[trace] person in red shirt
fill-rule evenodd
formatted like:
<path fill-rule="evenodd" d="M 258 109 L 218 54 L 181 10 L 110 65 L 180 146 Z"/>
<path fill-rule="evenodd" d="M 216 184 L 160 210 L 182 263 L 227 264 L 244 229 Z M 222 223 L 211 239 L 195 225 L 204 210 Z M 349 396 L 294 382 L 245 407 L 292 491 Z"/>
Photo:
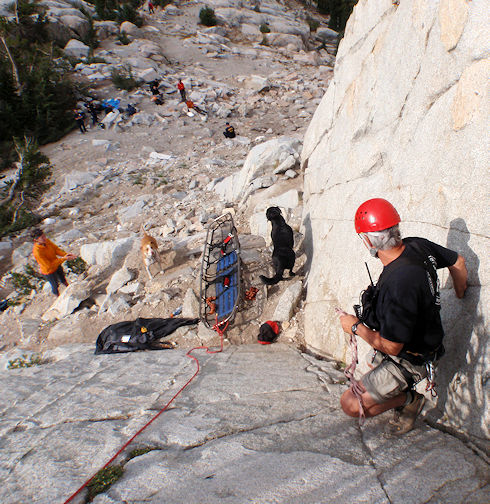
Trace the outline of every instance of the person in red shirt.
<path fill-rule="evenodd" d="M 61 263 L 67 260 L 72 260 L 77 257 L 72 254 L 68 254 L 58 247 L 48 239 L 42 230 L 35 228 L 31 233 L 34 244 L 32 253 L 39 266 L 40 272 L 46 279 L 50 283 L 53 294 L 59 297 L 58 285 L 61 283 L 68 286 Z"/>
<path fill-rule="evenodd" d="M 154 6 L 152 2 L 150 0 L 148 3 L 148 8 L 149 14 L 153 14 L 154 12 Z"/>
<path fill-rule="evenodd" d="M 177 86 L 178 89 L 180 93 L 182 102 L 186 102 L 186 92 L 185 87 L 181 79 L 179 79 Z"/>

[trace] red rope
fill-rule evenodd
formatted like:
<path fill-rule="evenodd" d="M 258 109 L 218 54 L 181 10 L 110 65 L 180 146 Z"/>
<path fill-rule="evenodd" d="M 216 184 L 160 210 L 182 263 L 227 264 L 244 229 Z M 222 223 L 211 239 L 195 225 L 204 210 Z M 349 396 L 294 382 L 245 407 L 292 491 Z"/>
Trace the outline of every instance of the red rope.
<path fill-rule="evenodd" d="M 224 332 L 228 326 L 229 321 L 225 324 L 223 329 L 219 328 L 222 323 L 218 323 L 216 316 L 216 323 L 212 328 L 217 331 L 220 336 L 220 346 L 219 350 L 211 350 L 206 346 L 195 347 L 189 350 L 186 354 L 186 356 L 194 360 L 197 365 L 197 369 L 193 375 L 170 400 L 162 409 L 141 428 L 108 460 L 104 466 L 103 466 L 95 473 L 74 493 L 63 503 L 66 504 L 70 503 L 95 477 L 100 471 L 108 467 L 127 447 L 131 442 L 163 413 L 170 405 L 192 381 L 196 377 L 200 370 L 199 360 L 191 354 L 194 350 L 205 349 L 207 354 L 213 354 L 223 352 L 223 340 Z"/>
<path fill-rule="evenodd" d="M 365 414 L 363 406 L 362 397 L 362 393 L 364 392 L 359 383 L 354 377 L 354 374 L 358 360 L 358 356 L 357 345 L 355 336 L 351 334 L 349 342 L 352 354 L 352 362 L 344 371 L 345 376 L 349 379 L 350 383 L 350 389 L 351 391 L 358 401 L 359 405 L 359 425 L 362 426 L 365 421 Z"/>

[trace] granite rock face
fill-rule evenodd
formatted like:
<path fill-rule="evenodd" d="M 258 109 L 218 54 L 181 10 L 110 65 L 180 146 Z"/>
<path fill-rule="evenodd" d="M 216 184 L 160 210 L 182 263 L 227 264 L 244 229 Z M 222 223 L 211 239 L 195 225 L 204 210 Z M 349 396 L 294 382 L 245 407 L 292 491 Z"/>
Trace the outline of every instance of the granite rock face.
<path fill-rule="evenodd" d="M 312 504 L 321 502 L 399 504 L 431 502 L 484 504 L 490 497 L 485 482 L 486 464 L 458 439 L 417 422 L 417 429 L 401 438 L 388 436 L 383 430 L 390 414 L 368 421 L 361 433 L 356 420 L 345 417 L 338 406 L 340 394 L 346 389 L 343 373 L 337 370 L 334 363 L 315 359 L 278 342 L 265 348 L 260 345 L 225 346 L 224 352 L 211 355 L 197 349 L 192 353 L 200 362 L 200 373 L 166 410 L 137 437 L 114 463 L 123 465 L 123 477 L 92 501 L 97 504 L 133 502 L 180 504 L 184 501 L 190 504 L 286 502 L 292 504 Z M 93 356 L 93 344 L 58 348 L 42 358 L 47 363 L 27 369 L 0 370 L 0 415 L 0 501 L 4 504 L 51 504 L 65 501 L 168 403 L 196 371 L 196 363 L 185 356 L 186 350 L 151 351 L 112 355 Z M 87 502 L 84 490 L 74 502 Z M 214 331 L 211 343 L 218 343 Z"/>
<path fill-rule="evenodd" d="M 360 1 L 354 9 L 338 52 L 334 77 L 306 133 L 302 154 L 302 164 L 305 168 L 304 207 L 304 225 L 310 268 L 305 318 L 305 338 L 309 349 L 348 361 L 347 341 L 340 328 L 334 309 L 338 305 L 351 312 L 360 292 L 369 282 L 363 262 L 367 259 L 374 279 L 380 271 L 380 262 L 369 258 L 355 235 L 353 220 L 356 209 L 363 201 L 375 197 L 384 197 L 393 203 L 402 217 L 402 236 L 421 236 L 456 250 L 466 258 L 469 274 L 469 286 L 463 301 L 455 297 L 447 271 L 440 271 L 443 322 L 446 330 L 446 355 L 441 363 L 438 377 L 440 394 L 436 406 L 437 414 L 449 425 L 478 437 L 488 437 L 488 357 L 487 332 L 489 267 L 484 261 L 488 254 L 488 220 L 484 218 L 487 206 L 489 153 L 487 136 L 489 111 L 488 88 L 490 69 L 488 29 L 489 12 L 487 3 L 453 0 L 400 2 L 396 7 L 388 0 Z"/>

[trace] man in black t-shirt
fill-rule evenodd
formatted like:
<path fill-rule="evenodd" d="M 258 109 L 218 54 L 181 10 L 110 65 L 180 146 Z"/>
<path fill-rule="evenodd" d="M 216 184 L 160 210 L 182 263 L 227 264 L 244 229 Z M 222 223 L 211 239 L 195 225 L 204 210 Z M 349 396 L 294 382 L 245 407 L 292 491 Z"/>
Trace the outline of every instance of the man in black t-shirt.
<path fill-rule="evenodd" d="M 395 433 L 402 434 L 411 430 L 424 405 L 425 397 L 410 388 L 426 377 L 426 361 L 436 361 L 443 352 L 442 340 L 444 334 L 440 317 L 440 303 L 436 269 L 448 267 L 457 297 L 462 298 L 466 289 L 467 273 L 464 258 L 453 251 L 422 238 L 401 238 L 398 226 L 400 218 L 394 207 L 386 200 L 377 198 L 365 202 L 358 208 L 355 218 L 355 229 L 372 255 L 380 259 L 385 266 L 377 284 L 376 317 L 377 327 L 369 327 L 361 322 L 356 316 L 341 312 L 340 321 L 345 332 L 360 337 L 372 346 L 375 351 L 371 364 L 372 369 L 362 377 L 358 384 L 360 388 L 352 387 L 341 396 L 341 406 L 346 414 L 357 417 L 362 409 L 366 417 L 375 416 L 390 409 L 396 409 Z"/>

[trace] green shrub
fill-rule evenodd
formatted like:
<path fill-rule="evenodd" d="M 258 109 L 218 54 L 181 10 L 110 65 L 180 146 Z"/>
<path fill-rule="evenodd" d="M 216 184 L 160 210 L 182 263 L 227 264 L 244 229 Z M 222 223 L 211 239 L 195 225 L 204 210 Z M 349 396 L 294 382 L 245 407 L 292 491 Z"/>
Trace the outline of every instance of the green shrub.
<path fill-rule="evenodd" d="M 99 63 L 107 64 L 107 60 L 104 59 L 104 58 L 97 56 L 89 56 L 89 57 L 85 59 L 84 63 L 88 65 L 90 64 L 94 64 Z"/>
<path fill-rule="evenodd" d="M 121 44 L 126 45 L 130 44 L 131 42 L 131 40 L 125 32 L 122 32 L 118 34 L 117 38 Z"/>
<path fill-rule="evenodd" d="M 200 22 L 205 26 L 215 26 L 217 23 L 217 21 L 214 10 L 210 7 L 206 6 L 202 8 L 201 9 L 199 13 Z"/>
<path fill-rule="evenodd" d="M 171 4 L 172 2 L 172 0 L 153 0 L 153 5 L 158 7 L 163 8 L 167 5 Z"/>
<path fill-rule="evenodd" d="M 138 13 L 135 6 L 130 3 L 124 3 L 118 7 L 116 13 L 116 20 L 120 23 L 125 22 L 123 21 L 128 21 L 134 24 L 140 28 L 143 24 L 143 19 Z"/>
<path fill-rule="evenodd" d="M 86 271 L 88 267 L 87 263 L 80 257 L 74 258 L 76 259 L 66 261 L 65 263 L 68 270 L 78 275 Z"/>
<path fill-rule="evenodd" d="M 73 128 L 74 124 L 71 112 L 77 101 L 77 85 L 70 80 L 67 67 L 60 64 L 55 58 L 57 48 L 49 40 L 44 17 L 40 14 L 36 16 L 19 16 L 19 24 L 3 19 L 0 23 L 0 33 L 8 48 L 12 61 L 8 58 L 4 44 L 0 42 L 0 157 L 11 161 L 13 156 L 13 137 L 26 136 L 35 138 L 42 144 L 57 140 Z M 25 4 L 22 0 L 19 3 L 19 12 Z"/>
<path fill-rule="evenodd" d="M 116 20 L 116 11 L 118 4 L 118 0 L 95 0 L 90 3 L 93 3 L 95 7 L 98 19 L 103 20 Z"/>
<path fill-rule="evenodd" d="M 51 166 L 47 157 L 39 151 L 38 143 L 29 137 L 22 140 L 15 139 L 15 148 L 18 158 L 18 168 L 14 180 L 4 186 L 3 190 L 0 190 L 0 237 L 34 224 L 38 219 L 31 211 L 36 202 L 41 195 L 50 185 L 47 180 L 51 173 Z"/>
<path fill-rule="evenodd" d="M 12 283 L 15 289 L 19 294 L 24 295 L 28 295 L 32 290 L 36 290 L 40 287 L 41 279 L 40 275 L 36 273 L 32 274 L 25 269 L 25 273 L 11 272 L 12 279 Z"/>
<path fill-rule="evenodd" d="M 263 33 L 270 33 L 271 31 L 269 27 L 266 23 L 262 23 L 259 28 L 260 32 Z"/>
<path fill-rule="evenodd" d="M 28 356 L 24 353 L 22 356 L 8 361 L 7 369 L 13 369 L 28 368 L 33 366 L 47 363 L 48 361 L 44 360 L 40 354 L 32 354 Z"/>
<path fill-rule="evenodd" d="M 329 28 L 330 28 L 340 33 L 345 30 L 346 23 L 352 11 L 358 0 L 317 0 L 318 11 L 323 14 L 330 14 Z"/>
<path fill-rule="evenodd" d="M 120 68 L 112 67 L 111 75 L 111 79 L 113 83 L 118 89 L 131 90 L 138 86 L 142 83 L 134 77 L 131 66 L 129 65 L 124 65 Z"/>
<path fill-rule="evenodd" d="M 143 180 L 143 175 L 139 173 L 140 174 L 130 175 L 130 180 L 133 185 L 144 185 L 145 183 L 144 178 Z"/>
<path fill-rule="evenodd" d="M 310 30 L 310 32 L 316 32 L 320 25 L 320 22 L 308 16 L 306 20 L 309 26 Z"/>
<path fill-rule="evenodd" d="M 7 236 L 10 234 L 35 225 L 39 222 L 39 218 L 28 210 L 21 208 L 17 213 L 15 220 L 13 218 L 14 210 L 0 206 L 0 236 Z"/>
<path fill-rule="evenodd" d="M 95 496 L 101 493 L 106 491 L 113 484 L 121 478 L 123 474 L 123 465 L 117 465 L 115 466 L 110 466 L 100 470 L 91 481 L 87 486 L 88 492 L 88 502 L 91 502 Z"/>
<path fill-rule="evenodd" d="M 90 48 L 90 55 L 92 56 L 94 50 L 99 46 L 99 42 L 97 38 L 93 19 L 90 13 L 80 6 L 79 10 L 85 15 L 88 20 L 89 24 L 89 28 L 86 35 L 80 40 L 84 43 Z"/>
<path fill-rule="evenodd" d="M 149 447 L 137 448 L 133 449 L 129 454 L 127 458 L 128 461 L 132 459 L 143 455 L 150 452 L 158 449 L 157 447 L 147 446 Z"/>

